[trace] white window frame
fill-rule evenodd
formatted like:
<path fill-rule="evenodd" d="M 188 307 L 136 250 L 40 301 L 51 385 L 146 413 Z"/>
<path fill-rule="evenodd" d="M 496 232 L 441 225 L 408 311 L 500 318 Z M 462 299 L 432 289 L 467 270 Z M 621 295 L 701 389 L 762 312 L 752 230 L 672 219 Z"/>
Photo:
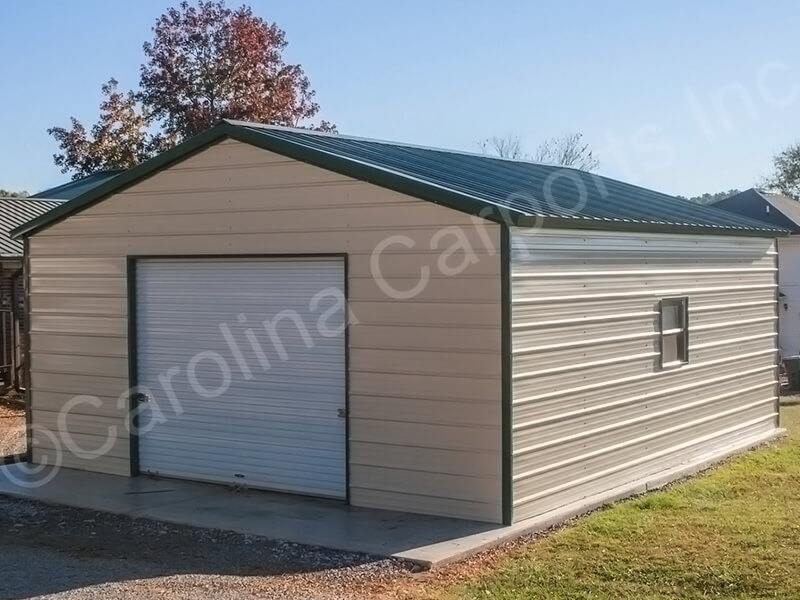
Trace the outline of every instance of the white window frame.
<path fill-rule="evenodd" d="M 689 296 L 663 297 L 659 302 L 659 319 L 661 368 L 671 368 L 678 367 L 689 362 L 689 332 L 688 327 L 689 321 L 688 310 Z M 677 307 L 680 321 L 679 326 L 669 329 L 665 329 L 664 317 L 667 307 Z M 665 336 L 676 336 L 677 354 L 675 358 L 665 356 Z"/>

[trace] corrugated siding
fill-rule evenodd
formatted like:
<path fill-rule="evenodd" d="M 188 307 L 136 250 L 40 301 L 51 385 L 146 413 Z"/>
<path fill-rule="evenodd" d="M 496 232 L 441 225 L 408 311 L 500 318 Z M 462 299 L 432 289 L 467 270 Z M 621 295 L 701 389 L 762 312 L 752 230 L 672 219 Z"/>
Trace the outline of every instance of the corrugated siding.
<path fill-rule="evenodd" d="M 776 427 L 776 255 L 773 241 L 765 239 L 715 236 L 655 235 L 576 231 L 537 231 L 514 229 L 512 233 L 513 463 L 515 520 L 531 517 L 710 454 L 719 453 L 765 434 Z M 674 369 L 660 368 L 658 301 L 665 296 L 689 296 L 689 363 Z"/>
<path fill-rule="evenodd" d="M 0 257 L 21 257 L 23 253 L 23 244 L 21 240 L 11 240 L 10 231 L 60 205 L 62 202 L 51 200 L 37 200 L 26 198 L 0 198 Z"/>
<path fill-rule="evenodd" d="M 86 449 L 100 447 L 108 426 L 120 428 L 120 441 L 108 456 L 94 460 L 68 455 L 69 466 L 124 474 L 129 472 L 128 442 L 124 432 L 124 404 L 117 400 L 127 387 L 127 318 L 126 255 L 347 253 L 351 317 L 349 358 L 350 370 L 350 500 L 357 505 L 499 521 L 501 517 L 500 342 L 500 287 L 499 227 L 451 210 L 297 162 L 238 142 L 226 141 L 210 148 L 31 237 L 32 385 L 34 423 L 54 423 L 55 414 L 72 395 L 89 394 L 101 399 L 97 406 L 83 403 L 72 411 L 84 432 L 81 442 Z M 376 246 L 396 235 L 377 259 L 385 281 L 381 287 L 371 273 Z M 401 301 L 386 294 L 389 288 L 406 292 L 419 284 L 427 280 L 419 293 Z M 49 447 L 46 439 L 34 459 Z"/>

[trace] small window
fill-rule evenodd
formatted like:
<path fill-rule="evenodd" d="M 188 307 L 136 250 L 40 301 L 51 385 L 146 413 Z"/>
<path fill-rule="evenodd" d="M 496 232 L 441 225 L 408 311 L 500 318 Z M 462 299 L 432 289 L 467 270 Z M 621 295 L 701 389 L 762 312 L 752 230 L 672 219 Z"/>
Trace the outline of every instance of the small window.
<path fill-rule="evenodd" d="M 661 359 L 662 367 L 676 366 L 688 362 L 688 297 L 666 298 L 661 300 L 660 305 L 661 339 Z"/>

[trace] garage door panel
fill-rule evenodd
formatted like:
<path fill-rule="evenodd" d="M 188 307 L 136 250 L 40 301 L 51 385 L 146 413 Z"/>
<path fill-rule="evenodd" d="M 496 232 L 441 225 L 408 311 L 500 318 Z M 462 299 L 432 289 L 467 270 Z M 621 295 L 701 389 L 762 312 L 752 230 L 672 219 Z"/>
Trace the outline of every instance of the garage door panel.
<path fill-rule="evenodd" d="M 231 380 L 225 391 L 208 402 L 225 402 L 228 397 L 262 398 L 266 395 L 265 388 L 257 386 L 265 376 L 256 377 L 256 372 L 250 381 L 245 381 L 239 372 L 231 372 Z M 330 386 L 341 381 L 341 373 L 328 372 L 317 369 L 307 369 L 316 373 L 312 380 L 306 380 L 303 388 L 302 395 L 311 399 L 328 394 Z M 273 372 L 268 374 L 270 379 L 269 396 L 278 398 L 288 396 L 295 400 L 297 396 L 297 375 L 280 375 Z M 155 398 L 168 398 L 165 388 L 173 391 L 178 398 L 198 396 L 198 392 L 189 385 L 181 385 L 176 377 L 167 383 L 157 381 L 149 388 Z M 209 373 L 197 376 L 197 381 L 206 387 L 218 387 L 224 384 L 223 380 Z M 158 362 L 150 365 L 140 365 L 140 370 L 149 367 L 158 368 Z"/>
<path fill-rule="evenodd" d="M 241 452 L 237 460 L 238 465 L 255 465 L 261 470 L 278 470 L 287 468 L 287 464 L 300 465 L 306 463 L 306 457 L 312 457 L 317 464 L 326 464 L 331 467 L 335 467 L 345 453 L 330 454 L 327 443 L 323 440 L 303 445 L 304 455 L 303 459 L 296 459 L 297 452 L 292 442 L 296 442 L 297 438 L 287 437 L 266 440 L 262 442 L 238 440 L 234 441 L 201 435 L 197 435 L 197 440 L 202 443 L 207 450 L 204 454 L 199 454 L 186 447 L 182 439 L 168 436 L 154 436 L 173 457 L 182 457 L 187 460 L 198 461 L 205 465 L 211 464 L 207 457 L 212 451 L 228 453 L 234 451 Z M 268 450 L 271 457 L 281 460 L 264 461 L 262 456 L 250 451 L 255 450 Z M 319 477 L 325 477 L 324 473 Z"/>
<path fill-rule="evenodd" d="M 303 369 L 306 363 L 315 364 L 328 369 L 333 369 L 338 365 L 343 364 L 342 360 L 336 361 L 342 349 L 333 349 L 328 346 L 315 343 L 311 349 L 289 344 L 283 346 L 285 359 L 278 355 L 271 355 L 269 348 L 262 348 L 267 361 L 266 367 L 259 361 L 257 356 L 244 346 L 237 346 L 239 352 L 245 362 L 247 369 L 253 372 L 268 370 L 276 371 L 278 375 L 292 372 L 292 364 L 285 364 L 280 370 L 275 363 L 287 363 L 304 362 L 298 367 Z M 214 370 L 214 363 L 216 359 L 211 359 L 206 357 L 196 358 L 198 351 L 176 349 L 172 354 L 166 351 L 156 351 L 141 363 L 146 365 L 148 360 L 159 365 L 166 363 L 179 367 L 183 373 L 190 369 L 196 372 Z M 224 348 L 222 352 L 216 351 L 230 369 L 238 371 L 244 367 L 231 356 L 230 351 L 224 352 L 228 348 Z M 210 346 L 218 341 L 210 337 L 205 340 L 199 340 L 193 339 L 189 336 L 183 340 L 194 347 L 199 344 Z M 162 342 L 169 343 L 172 336 L 160 336 Z M 193 359 L 200 362 L 190 364 Z M 156 336 L 153 341 L 158 341 Z"/>
<path fill-rule="evenodd" d="M 138 385 L 153 400 L 140 408 L 140 469 L 171 476 L 340 498 L 346 495 L 345 407 L 344 260 L 338 257 L 257 259 L 141 259 L 136 264 L 136 313 Z"/>
<path fill-rule="evenodd" d="M 174 387 L 169 395 L 158 385 L 151 387 L 141 384 L 138 389 L 153 398 L 153 409 L 157 408 L 168 415 L 187 411 L 187 402 L 192 402 L 194 410 L 223 410 L 232 397 L 237 404 L 252 404 L 256 408 L 266 411 L 280 406 L 286 409 L 292 409 L 297 406 L 298 397 L 296 380 L 286 379 L 274 383 L 266 394 L 263 390 L 253 389 L 257 386 L 232 385 L 222 396 L 214 398 L 198 398 L 198 393 L 192 390 Z M 305 382 L 302 397 L 303 406 L 312 409 L 325 407 L 330 408 L 331 385 L 338 385 L 340 381 L 331 379 L 331 381 L 315 382 Z M 269 398 L 269 405 L 264 404 L 264 398 Z M 334 410 L 338 410 L 338 405 Z"/>
<path fill-rule="evenodd" d="M 216 470 L 210 469 L 204 469 L 202 464 L 198 464 L 192 470 L 186 471 L 177 471 L 170 473 L 170 477 L 183 479 L 198 480 L 213 483 L 218 483 L 226 485 L 231 483 L 231 479 L 225 476 L 220 476 Z M 326 480 L 321 480 L 316 484 L 311 484 L 305 487 L 301 484 L 297 484 L 295 480 L 276 480 L 275 489 L 283 490 L 288 488 L 291 482 L 291 493 L 318 496 L 319 494 L 318 490 L 321 485 L 329 484 Z M 244 486 L 256 488 L 252 483 L 244 479 L 238 482 Z"/>
<path fill-rule="evenodd" d="M 253 455 L 244 453 L 252 449 L 245 444 L 237 445 L 232 448 L 243 454 L 239 457 L 235 458 L 228 453 L 231 447 L 225 444 L 209 444 L 207 452 L 217 454 L 216 459 L 212 464 L 204 456 L 193 453 L 181 444 L 167 440 L 164 445 L 168 448 L 175 459 L 179 459 L 180 468 L 184 469 L 197 468 L 216 470 L 221 477 L 221 470 L 217 465 L 224 463 L 232 473 L 251 471 L 259 474 L 268 473 L 293 473 L 297 478 L 297 469 L 302 469 L 305 465 L 304 461 L 296 459 L 296 453 L 285 451 L 281 452 L 282 446 L 275 444 L 275 460 L 268 463 Z M 336 468 L 343 455 L 328 456 L 326 452 L 320 451 L 316 457 L 316 463 L 325 468 L 323 473 L 314 478 L 328 481 L 334 481 L 338 479 Z M 241 483 L 247 483 L 252 478 L 248 477 Z M 308 482 L 309 487 L 314 482 Z"/>
<path fill-rule="evenodd" d="M 237 404 L 244 410 L 258 410 L 260 415 L 267 417 L 278 417 L 285 415 L 296 407 L 298 401 L 288 393 L 285 397 L 270 396 L 268 405 L 264 407 L 264 397 L 262 396 L 248 398 L 244 397 L 237 398 Z M 310 418 L 317 417 L 326 419 L 330 414 L 330 401 L 324 396 L 330 393 L 328 388 L 319 388 L 325 392 L 320 394 L 318 398 L 311 397 L 304 395 L 304 407 L 303 416 L 297 417 L 304 420 L 306 415 Z M 230 418 L 230 407 L 223 402 L 212 401 L 206 404 L 198 404 L 192 408 L 192 415 L 204 418 Z M 152 400 L 153 410 L 159 410 L 164 415 L 175 416 L 179 415 L 175 407 L 167 403 L 160 405 Z M 247 420 L 252 421 L 252 414 Z M 146 407 L 142 410 L 146 410 L 151 407 Z M 185 413 L 180 415 L 183 418 Z M 185 410 L 185 406 L 180 407 Z"/>
<path fill-rule="evenodd" d="M 319 407 L 329 407 L 330 386 L 326 385 L 309 386 L 303 390 L 303 400 L 305 405 L 312 409 L 319 405 Z M 297 394 L 291 387 L 291 381 L 283 388 L 274 387 L 269 395 L 270 401 L 270 407 L 278 407 L 291 408 L 297 405 Z M 259 407 L 263 407 L 264 394 L 241 386 L 231 387 L 229 393 L 236 394 L 236 401 L 241 404 L 253 404 Z M 223 411 L 228 414 L 224 398 L 222 399 L 209 399 L 202 403 L 198 402 L 194 409 L 200 411 Z M 156 399 L 153 403 L 165 412 L 175 412 L 175 408 L 168 400 L 162 390 L 153 391 L 148 389 L 147 394 Z M 176 395 L 180 401 L 181 395 L 176 391 Z"/>
<path fill-rule="evenodd" d="M 277 418 L 263 418 L 237 419 L 225 418 L 222 426 L 219 415 L 212 419 L 199 416 L 187 418 L 182 415 L 173 419 L 175 428 L 186 429 L 191 428 L 194 441 L 203 437 L 217 439 L 231 439 L 229 433 L 233 428 L 241 437 L 237 439 L 257 444 L 267 444 L 277 439 L 286 440 L 300 448 L 305 446 L 309 447 L 317 442 L 328 448 L 328 442 L 339 439 L 338 431 L 333 432 L 328 419 L 318 418 L 315 423 L 313 419 L 308 420 Z M 148 433 L 153 439 L 160 437 L 156 428 L 153 433 Z M 181 431 L 174 436 L 180 439 L 185 438 L 185 434 Z M 270 434 L 268 439 L 263 435 L 267 430 Z M 232 448 L 237 440 L 231 440 Z"/>

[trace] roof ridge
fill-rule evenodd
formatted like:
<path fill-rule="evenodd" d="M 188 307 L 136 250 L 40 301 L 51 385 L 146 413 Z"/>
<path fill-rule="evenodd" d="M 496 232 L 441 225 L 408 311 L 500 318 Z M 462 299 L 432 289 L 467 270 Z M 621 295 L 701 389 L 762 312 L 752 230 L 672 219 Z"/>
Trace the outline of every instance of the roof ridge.
<path fill-rule="evenodd" d="M 283 131 L 307 135 L 311 135 L 362 142 L 376 143 L 395 147 L 416 149 L 445 154 L 449 154 L 496 160 L 513 164 L 526 164 L 541 167 L 568 170 L 579 174 L 601 179 L 605 181 L 618 182 L 651 193 L 682 202 L 701 207 L 706 206 L 683 199 L 674 194 L 670 194 L 649 188 L 641 184 L 621 180 L 597 173 L 572 166 L 521 159 L 516 159 L 484 153 L 422 145 L 381 139 L 312 130 L 301 128 L 226 119 L 222 120 L 228 124 L 272 131 Z"/>
<path fill-rule="evenodd" d="M 418 149 L 443 154 L 452 154 L 458 156 L 469 156 L 477 158 L 497 160 L 513 164 L 523 164 L 559 170 L 567 170 L 588 177 L 602 180 L 603 185 L 618 183 L 652 194 L 687 205 L 701 212 L 712 206 L 696 203 L 686 199 L 680 198 L 676 195 L 670 194 L 649 188 L 641 184 L 625 181 L 575 167 L 551 163 L 545 163 L 519 159 L 514 159 L 488 154 L 413 144 L 348 135 L 275 125 L 261 124 L 240 121 L 226 120 L 227 123 L 272 131 L 287 131 L 303 135 L 317 135 L 323 137 L 327 137 L 389 145 L 393 147 Z M 671 221 L 653 220 L 648 222 L 669 224 Z M 600 216 L 599 220 L 607 220 Z M 714 211 L 720 210 L 711 208 Z"/>
<path fill-rule="evenodd" d="M 227 119 L 222 120 L 230 125 L 277 131 L 281 131 L 339 139 L 344 139 L 359 142 L 365 142 L 437 152 L 491 159 L 513 163 L 531 164 L 533 165 L 569 169 L 584 173 L 589 172 L 570 166 L 562 165 L 555 163 L 540 162 L 524 159 L 504 157 L 486 153 L 424 145 L 405 142 L 345 134 L 320 131 L 302 128 Z"/>

